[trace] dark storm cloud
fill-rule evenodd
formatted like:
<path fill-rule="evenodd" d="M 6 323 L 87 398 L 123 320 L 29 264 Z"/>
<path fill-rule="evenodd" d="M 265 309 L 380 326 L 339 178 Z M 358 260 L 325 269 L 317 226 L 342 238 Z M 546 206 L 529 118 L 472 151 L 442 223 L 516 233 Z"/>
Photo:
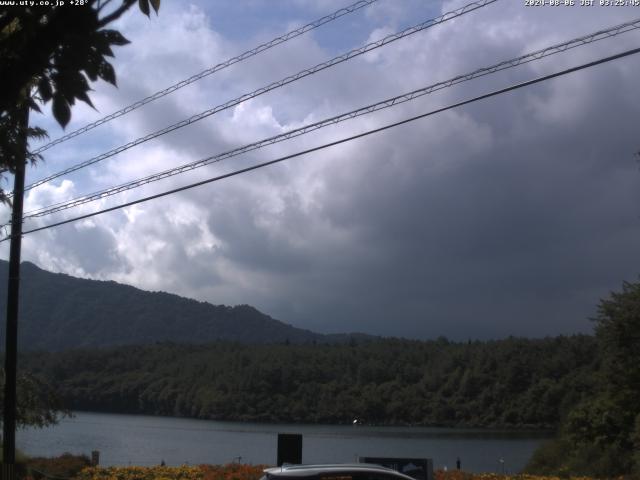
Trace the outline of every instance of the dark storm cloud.
<path fill-rule="evenodd" d="M 492 148 L 455 158 L 466 133 L 460 129 L 448 139 L 449 152 L 445 158 L 430 158 L 430 153 L 419 148 L 407 150 L 401 134 L 393 137 L 405 160 L 412 164 L 412 176 L 402 176 L 402 168 L 384 160 L 393 157 L 393 149 L 374 141 L 368 152 L 382 152 L 350 179 L 334 178 L 331 189 L 350 192 L 348 196 L 326 195 L 325 215 L 360 232 L 352 248 L 360 246 L 377 252 L 362 263 L 343 269 L 343 290 L 350 293 L 337 303 L 345 309 L 321 308 L 324 314 L 309 315 L 337 327 L 348 319 L 361 318 L 363 329 L 392 333 L 394 324 L 406 322 L 415 334 L 433 336 L 437 331 L 455 336 L 540 335 L 589 330 L 586 317 L 594 312 L 594 302 L 624 280 L 634 280 L 640 259 L 636 246 L 640 235 L 638 174 L 633 152 L 637 145 L 635 120 L 640 112 L 625 101 L 625 94 L 611 91 L 609 96 L 592 98 L 572 124 L 563 126 L 564 135 L 557 135 L 558 125 L 541 122 L 529 116 L 526 131 L 492 129 L 494 140 Z M 472 108 L 472 118 L 482 124 L 492 111 L 512 120 L 526 104 L 525 95 L 516 95 Z M 603 73 L 583 77 L 595 92 L 605 87 L 612 77 Z M 421 131 L 435 125 L 433 121 L 411 127 L 409 136 L 420 137 Z M 420 168 L 420 163 L 441 163 L 442 168 Z"/>

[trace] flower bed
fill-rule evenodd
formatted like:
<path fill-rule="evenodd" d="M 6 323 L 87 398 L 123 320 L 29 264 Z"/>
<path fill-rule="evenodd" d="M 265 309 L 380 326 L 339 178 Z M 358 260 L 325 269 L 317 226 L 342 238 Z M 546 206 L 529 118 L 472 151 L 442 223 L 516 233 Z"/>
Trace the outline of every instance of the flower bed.
<path fill-rule="evenodd" d="M 434 479 L 437 480 L 596 480 L 589 477 L 563 477 L 563 478 L 552 476 L 540 476 L 525 474 L 501 475 L 503 474 L 490 473 L 474 474 L 462 471 L 445 471 L 439 470 L 434 472 Z M 618 480 L 624 480 L 621 476 Z"/>
<path fill-rule="evenodd" d="M 234 464 L 220 465 L 185 466 L 175 467 L 164 466 L 146 467 L 92 467 L 84 469 L 76 476 L 76 480 L 257 480 L 262 476 L 265 466 L 258 466 Z"/>

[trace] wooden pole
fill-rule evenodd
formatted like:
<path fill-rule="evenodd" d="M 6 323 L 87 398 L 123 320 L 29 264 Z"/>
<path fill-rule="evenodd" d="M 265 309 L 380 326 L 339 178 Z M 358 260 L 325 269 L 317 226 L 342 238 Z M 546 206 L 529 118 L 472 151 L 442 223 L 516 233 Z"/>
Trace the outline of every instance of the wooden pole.
<path fill-rule="evenodd" d="M 10 246 L 6 325 L 4 405 L 3 418 L 3 457 L 2 480 L 15 480 L 15 442 L 16 420 L 16 397 L 18 318 L 19 295 L 23 205 L 26 160 L 27 150 L 27 134 L 29 110 L 25 105 L 20 121 L 21 157 L 17 159 L 15 167 Z"/>

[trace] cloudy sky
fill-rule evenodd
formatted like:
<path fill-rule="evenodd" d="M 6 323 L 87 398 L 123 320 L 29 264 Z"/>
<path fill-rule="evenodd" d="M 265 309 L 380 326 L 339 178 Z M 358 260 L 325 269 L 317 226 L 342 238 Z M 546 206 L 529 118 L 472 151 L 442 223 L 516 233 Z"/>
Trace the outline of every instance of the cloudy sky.
<path fill-rule="evenodd" d="M 114 280 L 149 290 L 166 291 L 218 304 L 249 304 L 289 324 L 322 332 L 360 332 L 432 339 L 441 335 L 461 340 L 590 332 L 598 300 L 627 281 L 637 281 L 640 270 L 640 176 L 637 152 L 640 148 L 640 54 L 490 99 L 273 166 L 98 217 L 24 236 L 23 257 L 45 269 L 88 278 Z M 500 0 L 488 6 L 236 106 L 95 165 L 30 191 L 26 200 L 25 212 L 202 158 L 539 49 L 640 17 L 640 7 L 526 7 L 521 0 Z M 117 49 L 115 63 L 119 88 L 97 82 L 92 97 L 98 112 L 79 104 L 66 131 L 71 131 L 228 58 L 349 4 L 349 0 L 209 1 L 164 1 L 159 15 L 148 19 L 133 9 L 117 26 L 133 43 Z M 42 163 L 28 172 L 28 183 L 365 44 L 468 3 L 464 1 L 379 0 L 372 5 L 200 81 L 117 120 L 48 150 Z M 146 196 L 352 135 L 522 81 L 640 46 L 640 31 L 633 31 L 434 93 L 411 102 L 77 208 L 25 224 L 34 227 Z M 31 123 L 48 129 L 52 140 L 65 133 L 47 116 L 33 116 Z M 2 258 L 9 256 L 6 241 L 0 248 Z"/>

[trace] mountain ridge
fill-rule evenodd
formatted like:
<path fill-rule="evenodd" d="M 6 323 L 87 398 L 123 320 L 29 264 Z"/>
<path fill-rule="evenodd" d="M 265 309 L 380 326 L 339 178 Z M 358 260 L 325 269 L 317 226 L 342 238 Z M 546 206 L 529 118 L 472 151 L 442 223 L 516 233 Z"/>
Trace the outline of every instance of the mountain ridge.
<path fill-rule="evenodd" d="M 66 274 L 49 272 L 30 262 L 22 262 L 21 274 L 20 312 L 18 342 L 21 350 L 35 350 L 56 351 L 79 348 L 97 348 L 130 345 L 146 345 L 168 341 L 177 343 L 200 344 L 216 341 L 229 341 L 241 343 L 341 343 L 355 337 L 359 339 L 374 338 L 365 334 L 322 334 L 295 327 L 272 317 L 247 304 L 233 306 L 217 305 L 161 291 L 146 291 L 133 286 L 112 281 L 83 279 Z M 6 279 L 8 274 L 8 262 L 0 260 L 0 279 Z M 0 310 L 6 312 L 6 295 L 0 295 Z M 0 340 L 4 346 L 4 328 L 0 328 Z"/>

